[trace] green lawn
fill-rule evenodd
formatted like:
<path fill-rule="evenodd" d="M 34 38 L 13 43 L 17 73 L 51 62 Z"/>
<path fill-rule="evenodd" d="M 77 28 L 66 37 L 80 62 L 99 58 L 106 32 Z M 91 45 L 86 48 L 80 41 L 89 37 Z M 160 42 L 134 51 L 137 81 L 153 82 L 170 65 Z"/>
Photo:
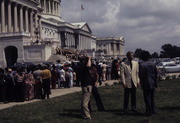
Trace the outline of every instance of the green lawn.
<path fill-rule="evenodd" d="M 180 78 L 175 80 L 171 80 L 161 81 L 158 84 L 159 86 L 155 93 L 156 97 L 157 115 L 150 117 L 146 117 L 144 114 L 145 109 L 141 89 L 137 89 L 137 110 L 141 113 L 137 114 L 129 113 L 131 114 L 125 114 L 122 112 L 123 102 L 123 87 L 119 85 L 111 86 L 107 86 L 99 88 L 101 95 L 106 111 L 104 112 L 98 112 L 93 97 L 91 103 L 93 111 L 91 120 L 86 120 L 82 119 L 80 114 L 81 94 L 80 92 L 59 97 L 53 98 L 46 100 L 29 104 L 17 106 L 8 109 L 0 110 L 0 123 L 67 123 L 74 122 L 81 123 L 90 122 L 94 123 L 98 122 L 105 123 L 111 122 L 116 123 L 120 122 L 121 123 L 135 123 L 133 122 L 141 123 L 145 123 L 149 122 L 154 123 L 180 123 Z"/>

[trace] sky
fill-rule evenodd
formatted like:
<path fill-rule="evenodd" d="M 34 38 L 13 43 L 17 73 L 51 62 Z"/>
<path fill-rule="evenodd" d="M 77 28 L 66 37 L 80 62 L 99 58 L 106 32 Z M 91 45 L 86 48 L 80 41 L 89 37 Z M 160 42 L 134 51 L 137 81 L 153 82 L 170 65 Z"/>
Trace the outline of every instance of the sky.
<path fill-rule="evenodd" d="M 61 16 L 64 21 L 72 23 L 79 22 L 87 22 L 91 29 L 93 33 L 97 38 L 102 37 L 124 37 L 125 43 L 125 52 L 130 51 L 128 50 L 134 51 L 138 48 L 149 51 L 150 53 L 159 52 L 161 51 L 161 46 L 165 44 L 170 44 L 175 45 L 180 47 L 180 0 L 61 0 Z M 84 10 L 81 10 L 81 3 L 83 6 Z"/>

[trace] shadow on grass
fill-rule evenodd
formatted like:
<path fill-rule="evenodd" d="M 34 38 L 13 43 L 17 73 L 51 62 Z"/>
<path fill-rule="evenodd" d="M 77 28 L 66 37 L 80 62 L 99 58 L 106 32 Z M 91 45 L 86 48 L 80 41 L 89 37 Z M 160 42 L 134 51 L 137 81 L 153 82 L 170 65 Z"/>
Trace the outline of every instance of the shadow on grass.
<path fill-rule="evenodd" d="M 174 107 L 167 106 L 165 107 L 160 107 L 157 109 L 164 110 L 180 110 L 180 106 Z"/>
<path fill-rule="evenodd" d="M 124 113 L 124 111 L 122 110 L 106 110 L 106 112 L 110 112 L 114 114 L 120 116 L 118 115 L 125 116 L 141 116 L 139 117 L 143 116 L 143 117 L 147 115 L 144 113 L 139 112 L 135 113 L 130 111 L 127 112 L 129 113 Z"/>
<path fill-rule="evenodd" d="M 82 119 L 81 114 L 80 115 L 81 111 L 80 110 L 74 109 L 64 109 L 66 110 L 62 110 L 64 111 L 58 114 L 58 115 L 62 117 L 71 117 L 72 119 L 72 117 L 80 119 Z"/>

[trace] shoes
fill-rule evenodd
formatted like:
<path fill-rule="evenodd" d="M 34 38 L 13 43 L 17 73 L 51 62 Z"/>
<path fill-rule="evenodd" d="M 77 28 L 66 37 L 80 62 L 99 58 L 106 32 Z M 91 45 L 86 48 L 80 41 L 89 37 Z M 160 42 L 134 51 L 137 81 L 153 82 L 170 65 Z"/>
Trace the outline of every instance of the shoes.
<path fill-rule="evenodd" d="M 158 113 L 156 112 L 152 112 L 152 115 L 156 115 Z"/>
<path fill-rule="evenodd" d="M 122 111 L 126 114 L 129 113 L 127 109 L 125 109 Z"/>
<path fill-rule="evenodd" d="M 132 112 L 137 113 L 139 113 L 137 110 L 133 109 L 132 108 Z"/>
<path fill-rule="evenodd" d="M 8 101 L 4 101 L 4 104 L 9 103 Z"/>
<path fill-rule="evenodd" d="M 149 113 L 146 113 L 146 117 L 147 116 L 149 117 L 153 115 Z"/>
<path fill-rule="evenodd" d="M 90 117 L 84 117 L 84 119 L 90 120 L 92 118 Z"/>

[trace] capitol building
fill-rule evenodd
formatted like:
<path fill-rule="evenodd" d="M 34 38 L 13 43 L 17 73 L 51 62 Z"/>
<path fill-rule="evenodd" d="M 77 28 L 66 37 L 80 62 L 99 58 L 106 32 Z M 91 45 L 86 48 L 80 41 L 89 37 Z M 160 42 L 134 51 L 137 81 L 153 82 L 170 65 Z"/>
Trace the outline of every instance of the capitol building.
<path fill-rule="evenodd" d="M 86 22 L 74 23 L 69 23 L 65 21 L 61 18 L 61 0 L 1 0 L 0 3 L 0 66 L 8 66 L 12 65 L 17 62 L 29 62 L 40 63 L 48 60 L 49 58 L 54 52 L 56 48 L 69 49 L 73 49 L 78 51 L 87 50 L 92 51 L 96 50 L 96 36 L 93 35 L 91 30 L 89 26 Z"/>

